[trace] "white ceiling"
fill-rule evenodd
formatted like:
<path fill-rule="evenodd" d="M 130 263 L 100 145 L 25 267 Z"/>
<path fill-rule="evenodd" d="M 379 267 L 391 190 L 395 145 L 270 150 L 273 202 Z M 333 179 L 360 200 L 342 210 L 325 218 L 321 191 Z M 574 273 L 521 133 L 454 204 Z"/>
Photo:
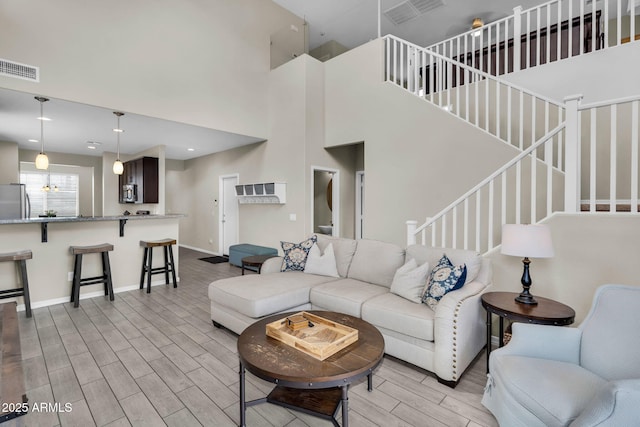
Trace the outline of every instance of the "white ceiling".
<path fill-rule="evenodd" d="M 353 48 L 377 37 L 378 19 L 378 0 L 272 0 L 308 22 L 309 30 L 309 47 L 312 49 L 330 40 L 334 40 L 349 48 Z M 469 30 L 474 17 L 480 17 L 487 23 L 505 17 L 513 12 L 513 8 L 519 5 L 526 9 L 544 2 L 543 0 L 493 0 L 489 1 L 457 0 L 444 0 L 444 6 L 434 9 L 419 17 L 398 26 L 395 25 L 383 15 L 381 21 L 381 35 L 391 34 L 421 46 L 426 46 Z M 407 0 L 381 0 L 381 11 L 383 12 Z"/>
<path fill-rule="evenodd" d="M 121 154 L 134 154 L 159 145 L 166 145 L 166 156 L 170 159 L 185 160 L 260 141 L 255 138 L 125 112 L 120 125 L 126 131 L 121 136 Z M 273 0 L 278 4 L 306 20 L 309 27 L 309 44 L 311 49 L 332 39 L 351 49 L 377 37 L 378 17 L 378 0 Z M 100 156 L 104 151 L 116 152 L 116 137 L 112 129 L 117 125 L 112 110 L 62 100 L 52 99 L 44 105 L 46 115 L 54 120 L 45 124 L 45 151 Z M 381 21 L 382 35 L 390 33 L 419 45 L 425 46 L 468 30 L 473 17 L 480 17 L 488 22 L 507 16 L 515 6 L 521 5 L 525 8 L 538 4 L 541 0 L 494 0 L 490 1 L 444 0 L 445 5 L 396 27 L 384 15 Z M 34 95 L 0 88 L 0 140 L 18 143 L 21 149 L 40 150 L 40 144 L 28 142 L 29 139 L 39 139 L 39 103 L 34 99 Z M 397 6 L 405 0 L 381 0 L 381 11 Z M 102 143 L 94 150 L 88 150 L 87 140 Z"/>
<path fill-rule="evenodd" d="M 120 139 L 120 152 L 124 154 L 136 154 L 152 147 L 165 145 L 167 159 L 185 160 L 260 141 L 260 139 L 125 112 L 120 121 L 120 127 L 125 130 Z M 116 117 L 110 109 L 56 99 L 44 103 L 44 116 L 53 119 L 44 123 L 45 151 L 96 156 L 101 156 L 103 152 L 116 152 L 116 134 L 112 131 L 116 126 Z M 40 140 L 39 103 L 31 94 L 0 88 L 0 141 L 16 142 L 21 149 L 40 150 L 40 142 L 27 142 L 30 139 Z M 87 141 L 100 142 L 95 150 L 88 149 Z"/>

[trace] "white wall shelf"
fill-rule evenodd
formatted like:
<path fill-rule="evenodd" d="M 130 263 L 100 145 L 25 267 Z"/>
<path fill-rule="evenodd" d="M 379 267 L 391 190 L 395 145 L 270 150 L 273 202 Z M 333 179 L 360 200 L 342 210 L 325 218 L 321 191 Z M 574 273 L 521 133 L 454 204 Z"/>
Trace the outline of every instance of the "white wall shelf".
<path fill-rule="evenodd" d="M 240 204 L 286 204 L 286 183 L 280 182 L 271 182 L 269 183 L 260 183 L 236 185 L 236 194 Z"/>

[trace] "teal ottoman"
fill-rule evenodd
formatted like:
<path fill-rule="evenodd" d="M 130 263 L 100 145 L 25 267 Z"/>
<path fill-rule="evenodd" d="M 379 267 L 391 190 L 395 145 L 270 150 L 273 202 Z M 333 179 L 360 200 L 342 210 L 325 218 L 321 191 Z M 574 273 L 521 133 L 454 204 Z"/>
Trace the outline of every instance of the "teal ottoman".
<path fill-rule="evenodd" d="M 278 253 L 277 249 L 268 247 L 261 246 L 250 244 L 238 244 L 236 245 L 231 245 L 229 248 L 229 263 L 238 267 L 242 267 L 242 258 L 254 255 L 273 255 L 277 257 Z M 246 269 L 250 269 L 257 272 L 257 269 L 253 267 L 245 267 Z"/>

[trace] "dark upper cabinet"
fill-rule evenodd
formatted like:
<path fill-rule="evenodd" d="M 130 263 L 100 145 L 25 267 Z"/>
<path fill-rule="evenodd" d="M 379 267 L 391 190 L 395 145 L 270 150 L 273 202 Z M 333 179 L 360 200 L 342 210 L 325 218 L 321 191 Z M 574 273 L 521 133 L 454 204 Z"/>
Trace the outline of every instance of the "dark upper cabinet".
<path fill-rule="evenodd" d="M 158 163 L 158 158 L 152 157 L 143 157 L 129 161 L 124 162 L 124 170 L 123 174 L 119 176 L 119 203 L 158 203 L 158 188 L 159 184 Z M 135 185 L 136 200 L 133 202 L 125 200 L 125 185 Z"/>

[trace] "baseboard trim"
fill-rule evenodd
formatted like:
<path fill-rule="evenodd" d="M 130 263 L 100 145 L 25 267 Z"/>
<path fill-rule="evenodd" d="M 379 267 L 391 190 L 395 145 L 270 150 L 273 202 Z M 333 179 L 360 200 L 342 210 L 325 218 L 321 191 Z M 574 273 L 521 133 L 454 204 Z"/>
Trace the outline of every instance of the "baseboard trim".
<path fill-rule="evenodd" d="M 32 302 L 31 305 L 32 310 L 34 309 L 46 307 L 70 302 L 70 296 L 62 297 L 42 301 Z M 94 291 L 96 292 L 82 293 L 80 295 L 80 300 L 104 296 L 104 291 Z M 139 289 L 139 284 L 132 285 L 121 287 L 114 289 L 114 294 Z M 152 287 L 163 285 L 166 284 L 162 279 L 150 282 Z M 17 305 L 16 310 L 19 311 L 25 311 L 25 304 L 23 303 Z M 10 301 L 12 300 L 16 302 L 18 297 L 11 299 L 6 299 Z M 180 281 L 179 277 L 175 277 L 178 284 Z"/>
<path fill-rule="evenodd" d="M 184 247 L 184 248 L 193 250 L 209 254 L 217 256 L 222 256 L 217 252 L 207 250 L 200 248 L 182 244 L 177 245 L 180 247 Z"/>

